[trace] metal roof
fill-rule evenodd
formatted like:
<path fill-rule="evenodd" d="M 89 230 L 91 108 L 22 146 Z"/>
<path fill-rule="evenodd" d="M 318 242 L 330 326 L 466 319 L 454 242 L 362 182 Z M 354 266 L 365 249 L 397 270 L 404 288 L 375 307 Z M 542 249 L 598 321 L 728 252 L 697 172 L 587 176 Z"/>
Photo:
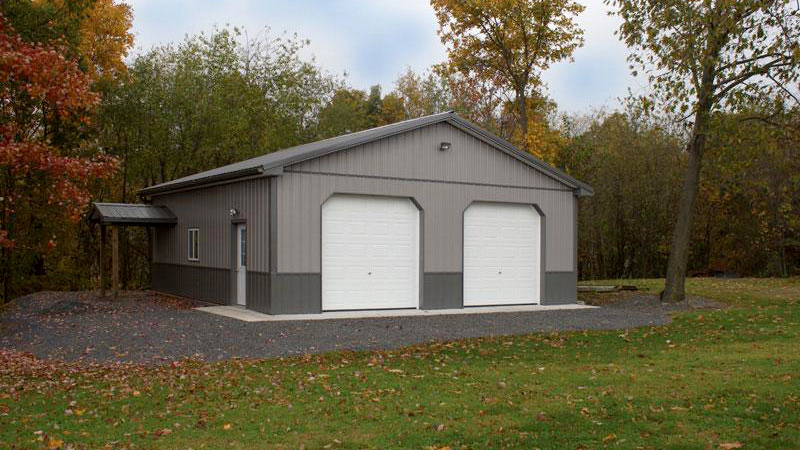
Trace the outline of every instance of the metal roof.
<path fill-rule="evenodd" d="M 108 203 L 98 203 L 96 202 L 92 204 L 92 210 L 89 216 L 90 220 L 101 224 L 138 226 L 161 225 L 169 225 L 177 223 L 177 217 L 165 206 L 159 206 L 144 204 Z"/>
<path fill-rule="evenodd" d="M 593 195 L 593 190 L 590 186 L 539 160 L 527 152 L 518 149 L 509 142 L 462 118 L 452 110 L 442 113 L 421 117 L 293 147 L 159 184 L 140 190 L 139 194 L 144 196 L 169 192 L 242 177 L 279 175 L 285 166 L 321 156 L 440 122 L 447 122 L 519 160 L 524 163 L 545 173 L 575 190 L 577 195 Z"/>

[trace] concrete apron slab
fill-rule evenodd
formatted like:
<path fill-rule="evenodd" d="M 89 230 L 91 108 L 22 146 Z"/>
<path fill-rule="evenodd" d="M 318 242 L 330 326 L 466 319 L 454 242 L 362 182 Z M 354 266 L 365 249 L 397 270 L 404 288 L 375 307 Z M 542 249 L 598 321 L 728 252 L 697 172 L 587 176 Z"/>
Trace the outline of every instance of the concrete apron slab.
<path fill-rule="evenodd" d="M 449 315 L 497 313 L 529 312 L 563 310 L 592 309 L 598 307 L 578 304 L 566 304 L 564 305 L 532 305 L 471 307 L 455 309 L 422 310 L 416 309 L 374 310 L 342 311 L 333 311 L 316 314 L 298 314 L 270 315 L 246 309 L 240 306 L 211 306 L 194 308 L 200 311 L 223 316 L 247 322 L 324 320 L 337 319 L 403 317 Z"/>

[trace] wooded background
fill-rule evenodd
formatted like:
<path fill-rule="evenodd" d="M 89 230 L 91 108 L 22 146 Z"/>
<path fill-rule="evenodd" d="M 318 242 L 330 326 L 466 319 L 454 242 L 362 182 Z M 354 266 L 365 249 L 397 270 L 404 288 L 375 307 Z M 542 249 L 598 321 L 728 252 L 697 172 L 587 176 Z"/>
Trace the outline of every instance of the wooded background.
<path fill-rule="evenodd" d="M 578 3 L 563 0 L 483 1 L 434 0 L 442 41 L 448 49 L 448 60 L 424 73 L 402 72 L 389 93 L 376 86 L 362 92 L 299 54 L 310 43 L 292 34 L 258 33 L 256 40 L 234 27 L 216 29 L 124 59 L 133 44 L 130 7 L 112 0 L 6 0 L 2 5 L 0 80 L 3 96 L 0 160 L 0 281 L 4 300 L 39 289 L 96 289 L 99 271 L 97 231 L 85 219 L 89 201 L 138 202 L 137 189 L 294 145 L 451 109 L 594 187 L 596 196 L 580 200 L 578 272 L 581 279 L 664 277 L 687 160 L 687 144 L 692 132 L 684 110 L 668 110 L 654 97 L 629 95 L 617 110 L 561 114 L 538 77 L 552 63 L 569 58 L 584 38 L 572 19 L 583 10 Z M 755 90 L 711 110 L 688 260 L 689 275 L 787 276 L 800 273 L 800 114 L 796 82 L 773 90 Z M 122 228 L 120 283 L 129 289 L 149 286 L 147 229 Z M 508 56 L 537 37 L 538 51 L 522 56 Z M 465 31 L 485 24 L 485 32 L 477 37 Z M 515 25 L 503 17 L 525 18 Z M 499 19 L 476 23 L 482 16 Z"/>

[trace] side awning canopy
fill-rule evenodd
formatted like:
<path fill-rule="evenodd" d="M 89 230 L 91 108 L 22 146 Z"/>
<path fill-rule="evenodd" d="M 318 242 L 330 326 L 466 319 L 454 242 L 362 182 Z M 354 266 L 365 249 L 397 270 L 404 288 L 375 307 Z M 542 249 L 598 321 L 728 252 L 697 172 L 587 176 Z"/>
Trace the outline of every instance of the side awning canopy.
<path fill-rule="evenodd" d="M 161 206 L 142 204 L 112 203 L 100 203 L 94 202 L 89 217 L 90 221 L 106 225 L 131 226 L 154 226 L 173 225 L 177 223 L 177 217 L 165 206 Z"/>

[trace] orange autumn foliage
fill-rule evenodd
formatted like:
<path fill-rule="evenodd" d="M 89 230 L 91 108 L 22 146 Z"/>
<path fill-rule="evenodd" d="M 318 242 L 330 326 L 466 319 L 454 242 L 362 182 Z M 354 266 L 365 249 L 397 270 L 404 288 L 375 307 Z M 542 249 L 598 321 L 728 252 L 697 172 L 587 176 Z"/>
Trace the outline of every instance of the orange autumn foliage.
<path fill-rule="evenodd" d="M 99 102 L 99 96 L 90 90 L 91 78 L 80 70 L 75 62 L 64 57 L 64 49 L 58 46 L 26 43 L 0 16 L 0 94 L 3 100 L 0 104 L 0 216 L 0 248 L 7 249 L 22 247 L 32 250 L 53 247 L 53 239 L 34 235 L 32 229 L 41 228 L 42 221 L 56 221 L 60 218 L 73 222 L 78 221 L 90 200 L 88 186 L 93 179 L 111 177 L 116 167 L 116 159 L 100 154 L 94 157 L 77 156 L 82 149 L 61 147 L 53 143 L 55 136 L 53 129 L 82 129 L 90 123 L 90 115 Z"/>

